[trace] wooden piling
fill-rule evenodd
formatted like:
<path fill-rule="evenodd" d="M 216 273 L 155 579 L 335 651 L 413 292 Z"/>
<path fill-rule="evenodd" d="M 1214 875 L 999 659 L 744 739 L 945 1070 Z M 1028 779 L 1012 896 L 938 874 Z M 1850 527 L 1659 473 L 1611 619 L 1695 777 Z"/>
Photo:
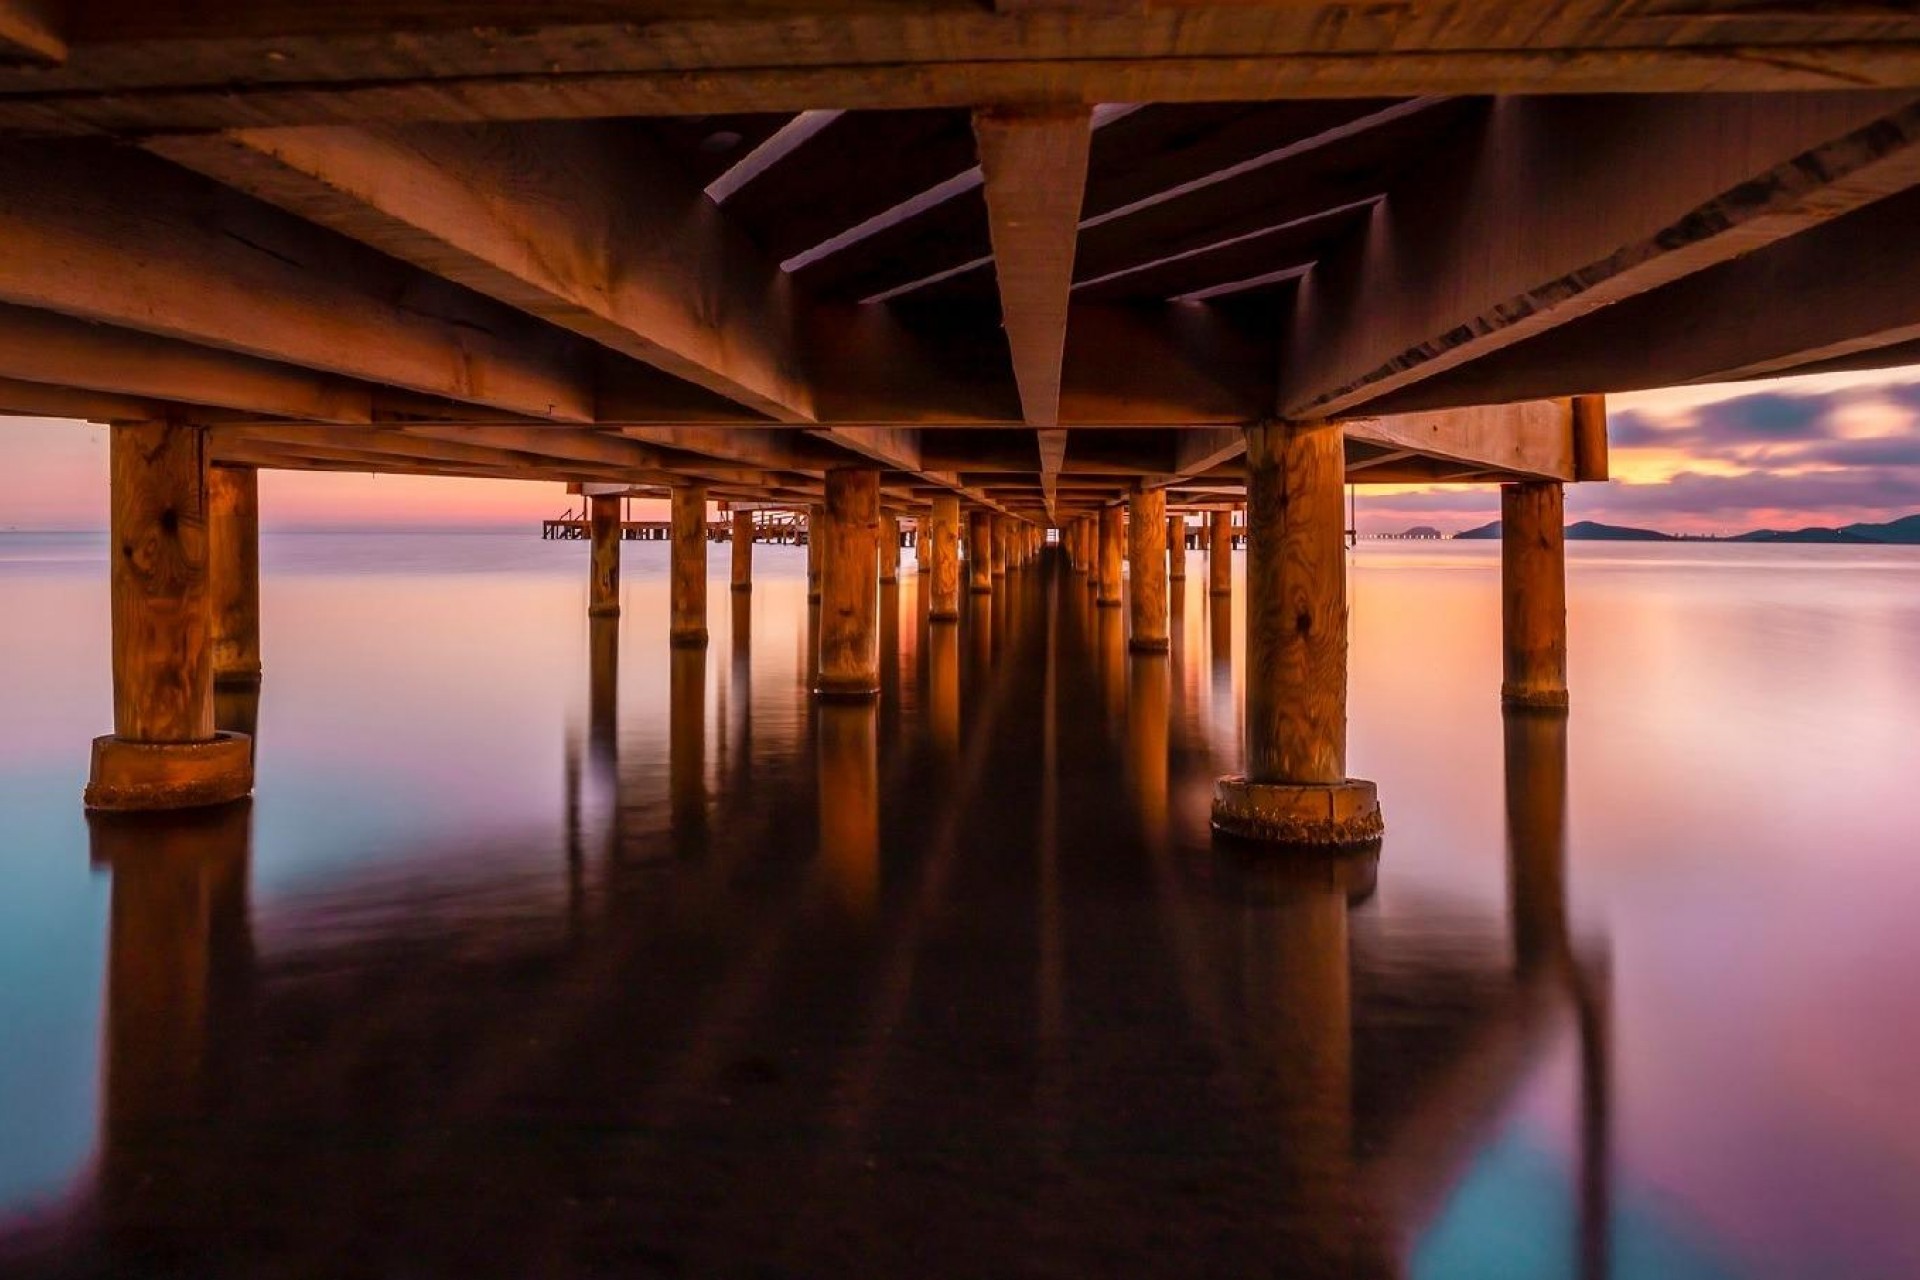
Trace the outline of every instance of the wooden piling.
<path fill-rule="evenodd" d="M 590 577 L 589 616 L 611 617 L 620 614 L 619 579 L 622 529 L 620 497 L 610 495 L 589 497 Z"/>
<path fill-rule="evenodd" d="M 879 579 L 882 584 L 896 583 L 899 578 L 901 559 L 901 529 L 898 515 L 884 514 L 880 522 Z"/>
<path fill-rule="evenodd" d="M 1377 840 L 1383 827 L 1373 784 L 1346 778 L 1346 717 L 1347 661 L 1342 432 L 1336 423 L 1264 423 L 1247 429 L 1248 537 L 1247 584 L 1246 775 L 1219 781 L 1212 810 L 1215 828 L 1231 835 L 1273 843 L 1349 847 Z M 1216 524 L 1215 549 L 1228 540 Z"/>
<path fill-rule="evenodd" d="M 1168 652 L 1168 572 L 1165 541 L 1167 530 L 1164 489 L 1144 489 L 1136 491 L 1129 500 L 1128 530 L 1131 618 L 1130 648 L 1136 653 L 1157 654 Z"/>
<path fill-rule="evenodd" d="M 699 485 L 677 485 L 671 491 L 670 645 L 682 648 L 703 648 L 708 642 L 707 609 L 707 548 L 706 489 Z"/>
<path fill-rule="evenodd" d="M 992 577 L 1004 577 L 1008 570 L 1009 553 L 1013 532 L 1013 523 L 1009 517 L 997 515 L 991 518 L 989 548 Z"/>
<path fill-rule="evenodd" d="M 878 642 L 880 498 L 879 471 L 871 468 L 841 468 L 827 472 L 822 547 L 822 592 L 817 693 L 828 698 L 869 698 L 879 694 Z"/>
<path fill-rule="evenodd" d="M 1166 536 L 1169 562 L 1168 575 L 1170 582 L 1184 583 L 1186 576 L 1186 550 L 1187 530 L 1184 516 L 1176 514 L 1168 517 Z"/>
<path fill-rule="evenodd" d="M 1210 512 L 1208 519 L 1207 551 L 1210 595 L 1232 596 L 1232 513 L 1228 509 Z"/>
<path fill-rule="evenodd" d="M 992 514 L 984 509 L 969 512 L 967 554 L 969 590 L 974 593 L 986 593 L 992 590 L 992 551 L 993 537 Z"/>
<path fill-rule="evenodd" d="M 934 622 L 953 622 L 959 619 L 960 576 L 958 539 L 959 535 L 959 497 L 951 492 L 933 496 L 930 516 L 921 536 L 917 549 L 923 572 L 929 583 L 929 619 Z"/>
<path fill-rule="evenodd" d="M 1098 528 L 1098 590 L 1096 602 L 1101 607 L 1119 607 L 1122 596 L 1123 523 L 1124 509 L 1115 503 L 1101 509 Z"/>
<path fill-rule="evenodd" d="M 825 509 L 823 504 L 813 504 L 808 509 L 807 532 L 807 557 L 808 603 L 819 603 L 822 598 L 822 560 L 824 543 L 823 528 L 825 521 Z"/>
<path fill-rule="evenodd" d="M 730 542 L 731 589 L 736 592 L 750 592 L 752 588 L 752 568 L 753 546 L 755 529 L 753 512 L 749 510 L 735 510 L 732 514 L 732 526 Z"/>
<path fill-rule="evenodd" d="M 1502 486 L 1502 563 L 1504 662 L 1503 702 L 1509 706 L 1545 710 L 1564 710 L 1569 703 L 1566 675 L 1566 614 L 1563 486 L 1555 481 L 1537 481 Z"/>
<path fill-rule="evenodd" d="M 228 802 L 249 794 L 253 782 L 250 739 L 216 729 L 213 695 L 213 612 L 209 575 L 207 434 L 200 426 L 165 420 L 117 422 L 110 429 L 110 579 L 115 733 L 95 740 L 86 803 L 94 809 L 173 809 Z"/>
<path fill-rule="evenodd" d="M 208 500 L 209 577 L 213 623 L 213 676 L 216 687 L 241 688 L 258 685 L 261 679 L 258 474 L 254 467 L 214 466 L 209 469 Z"/>

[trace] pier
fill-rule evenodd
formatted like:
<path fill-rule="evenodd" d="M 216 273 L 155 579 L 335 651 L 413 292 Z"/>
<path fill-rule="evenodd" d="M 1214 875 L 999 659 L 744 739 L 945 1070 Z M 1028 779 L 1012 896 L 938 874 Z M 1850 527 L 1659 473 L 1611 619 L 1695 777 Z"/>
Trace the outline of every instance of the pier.
<path fill-rule="evenodd" d="M 700 3 L 662 5 L 643 31 L 546 8 L 482 56 L 460 5 L 307 31 L 274 8 L 208 6 L 108 30 L 77 0 L 48 10 L 1 3 L 0 409 L 112 424 L 115 726 L 96 743 L 92 806 L 136 809 L 225 801 L 250 790 L 251 750 L 212 725 L 213 684 L 254 677 L 257 596 L 233 585 L 259 515 L 248 471 L 276 468 L 502 477 L 564 484 L 585 502 L 542 534 L 591 544 L 592 612 L 612 613 L 620 541 L 670 540 L 689 611 L 735 510 L 787 512 L 751 535 L 805 542 L 824 607 L 821 697 L 870 693 L 878 583 L 895 575 L 902 529 L 928 524 L 937 576 L 951 521 L 978 597 L 1052 546 L 1147 654 L 1159 648 L 1167 582 L 1200 550 L 1213 595 L 1231 593 L 1230 554 L 1248 557 L 1248 778 L 1223 780 L 1217 816 L 1224 834 L 1344 845 L 1381 831 L 1372 791 L 1344 773 L 1343 486 L 1417 482 L 1500 484 L 1506 493 L 1508 700 L 1535 708 L 1564 706 L 1563 487 L 1608 477 L 1605 392 L 1911 360 L 1909 205 L 1920 196 L 1920 19 L 1836 16 L 1643 24 L 1631 58 L 1591 34 L 1626 4 L 1587 0 L 1509 37 L 1500 0 L 1479 0 L 1387 43 L 1320 48 L 1310 6 L 1239 5 L 1175 43 L 1151 11 L 901 6 L 880 17 L 805 2 L 775 18 Z M 670 499 L 669 522 L 623 522 L 613 508 L 629 496 Z M 1884 264 L 1842 296 L 1835 262 Z M 833 61 L 852 31 L 867 62 Z M 732 586 L 752 586 L 743 548 Z"/>

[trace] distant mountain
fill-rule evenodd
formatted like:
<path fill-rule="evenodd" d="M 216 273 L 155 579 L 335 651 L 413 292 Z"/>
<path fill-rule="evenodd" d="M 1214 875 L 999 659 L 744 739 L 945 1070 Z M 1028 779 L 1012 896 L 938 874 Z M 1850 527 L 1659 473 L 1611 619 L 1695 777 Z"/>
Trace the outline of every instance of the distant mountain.
<path fill-rule="evenodd" d="M 1571 541 L 1674 541 L 1673 536 L 1656 531 L 1632 527 L 1614 526 L 1592 521 L 1580 521 L 1565 527 L 1565 538 Z M 1494 522 L 1455 534 L 1455 539 L 1487 540 L 1499 539 L 1502 531 L 1502 522 Z"/>
<path fill-rule="evenodd" d="M 1849 528 L 1807 527 L 1794 530 L 1755 530 L 1726 539 L 1733 542 L 1791 544 L 1847 544 L 1872 545 L 1884 543 L 1885 539 L 1863 536 Z"/>

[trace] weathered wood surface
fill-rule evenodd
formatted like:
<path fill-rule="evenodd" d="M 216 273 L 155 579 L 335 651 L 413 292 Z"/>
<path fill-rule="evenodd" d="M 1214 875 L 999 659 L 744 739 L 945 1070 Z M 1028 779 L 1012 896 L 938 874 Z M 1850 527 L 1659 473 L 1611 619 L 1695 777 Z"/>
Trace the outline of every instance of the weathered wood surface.
<path fill-rule="evenodd" d="M 250 467 L 210 466 L 208 474 L 208 548 L 213 671 L 216 684 L 245 686 L 261 681 L 258 470 Z"/>
<path fill-rule="evenodd" d="M 884 584 L 898 583 L 902 558 L 902 531 L 898 515 L 884 514 L 881 521 L 880 540 L 880 581 Z"/>
<path fill-rule="evenodd" d="M 1502 486 L 1503 701 L 1512 707 L 1557 708 L 1567 706 L 1567 628 L 1564 532 L 1564 489 L 1557 483 L 1537 482 Z"/>
<path fill-rule="evenodd" d="M 1249 430 L 1246 623 L 1246 777 L 1253 783 L 1335 784 L 1346 781 L 1347 609 L 1341 435 L 1332 424 L 1274 424 Z M 1224 540 L 1216 526 L 1216 546 Z"/>
<path fill-rule="evenodd" d="M 590 546 L 589 575 L 589 615 L 593 617 L 615 617 L 620 613 L 620 596 L 619 577 L 621 546 L 620 532 L 622 500 L 616 496 L 596 496 L 589 499 Z"/>
<path fill-rule="evenodd" d="M 214 670 L 212 605 L 209 578 L 208 462 L 204 429 L 162 420 L 113 424 L 110 433 L 110 578 L 115 736 L 129 742 L 155 744 L 202 742 L 214 738 L 212 690 Z"/>
<path fill-rule="evenodd" d="M 1233 536 L 1232 513 L 1227 510 L 1216 510 L 1209 513 L 1207 525 L 1207 543 L 1206 547 L 1210 595 L 1217 597 L 1230 597 L 1232 593 L 1232 550 Z"/>
<path fill-rule="evenodd" d="M 1184 584 L 1186 576 L 1187 544 L 1187 523 L 1184 514 L 1175 514 L 1167 517 L 1167 529 L 1166 536 L 1169 562 L 1168 577 L 1171 582 Z"/>
<path fill-rule="evenodd" d="M 958 496 L 950 494 L 937 494 L 932 498 L 930 515 L 917 551 L 921 559 L 923 575 L 928 583 L 930 619 L 936 621 L 955 621 L 959 618 L 960 596 L 959 530 L 960 509 Z"/>
<path fill-rule="evenodd" d="M 1163 653 L 1169 649 L 1168 617 L 1169 613 L 1167 547 L 1168 521 L 1164 491 L 1144 489 L 1130 497 L 1127 520 L 1130 580 L 1128 585 L 1131 619 L 1129 647 L 1137 653 Z"/>
<path fill-rule="evenodd" d="M 1101 509 L 1098 518 L 1097 584 L 1096 603 L 1102 607 L 1118 607 L 1122 600 L 1122 569 L 1125 553 L 1124 510 L 1119 504 L 1111 504 Z"/>
<path fill-rule="evenodd" d="M 752 510 L 734 510 L 731 519 L 730 550 L 730 588 L 736 592 L 746 592 L 752 589 L 752 550 L 755 534 L 754 516 Z"/>
<path fill-rule="evenodd" d="M 818 669 L 815 689 L 828 697 L 866 697 L 879 694 L 880 685 L 878 638 L 879 590 L 878 585 L 880 524 L 879 473 L 873 469 L 841 468 L 828 473 L 823 536 L 823 567 Z"/>
<path fill-rule="evenodd" d="M 699 648 L 708 644 L 707 605 L 707 491 L 701 486 L 688 484 L 674 487 L 671 498 L 670 643 L 675 648 Z"/>

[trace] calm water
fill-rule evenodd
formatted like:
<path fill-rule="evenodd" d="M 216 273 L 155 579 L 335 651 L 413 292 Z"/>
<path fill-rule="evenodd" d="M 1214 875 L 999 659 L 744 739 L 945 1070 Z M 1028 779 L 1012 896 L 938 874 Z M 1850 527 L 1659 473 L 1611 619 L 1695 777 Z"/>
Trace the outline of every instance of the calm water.
<path fill-rule="evenodd" d="M 1030 573 L 957 629 L 928 630 L 918 581 L 902 580 L 878 709 L 817 708 L 804 693 L 807 622 L 800 552 L 762 547 L 750 606 L 731 598 L 716 548 L 711 648 L 689 658 L 666 648 L 664 545 L 627 544 L 624 622 L 594 631 L 584 615 L 585 547 L 519 537 L 267 538 L 264 695 L 222 715 L 258 721 L 258 797 L 193 823 L 87 823 L 79 805 L 89 738 L 110 726 L 104 538 L 0 537 L 0 1273 L 49 1276 L 902 1275 L 1908 1276 L 1920 1273 L 1920 748 L 1920 552 L 1844 548 L 1574 547 L 1571 577 L 1574 714 L 1566 724 L 1500 715 L 1497 546 L 1363 546 L 1353 559 L 1352 768 L 1379 783 L 1390 831 L 1376 865 L 1257 861 L 1211 846 L 1205 825 L 1211 779 L 1238 766 L 1241 593 L 1223 617 L 1190 577 L 1170 660 L 1137 660 L 1079 582 Z"/>

